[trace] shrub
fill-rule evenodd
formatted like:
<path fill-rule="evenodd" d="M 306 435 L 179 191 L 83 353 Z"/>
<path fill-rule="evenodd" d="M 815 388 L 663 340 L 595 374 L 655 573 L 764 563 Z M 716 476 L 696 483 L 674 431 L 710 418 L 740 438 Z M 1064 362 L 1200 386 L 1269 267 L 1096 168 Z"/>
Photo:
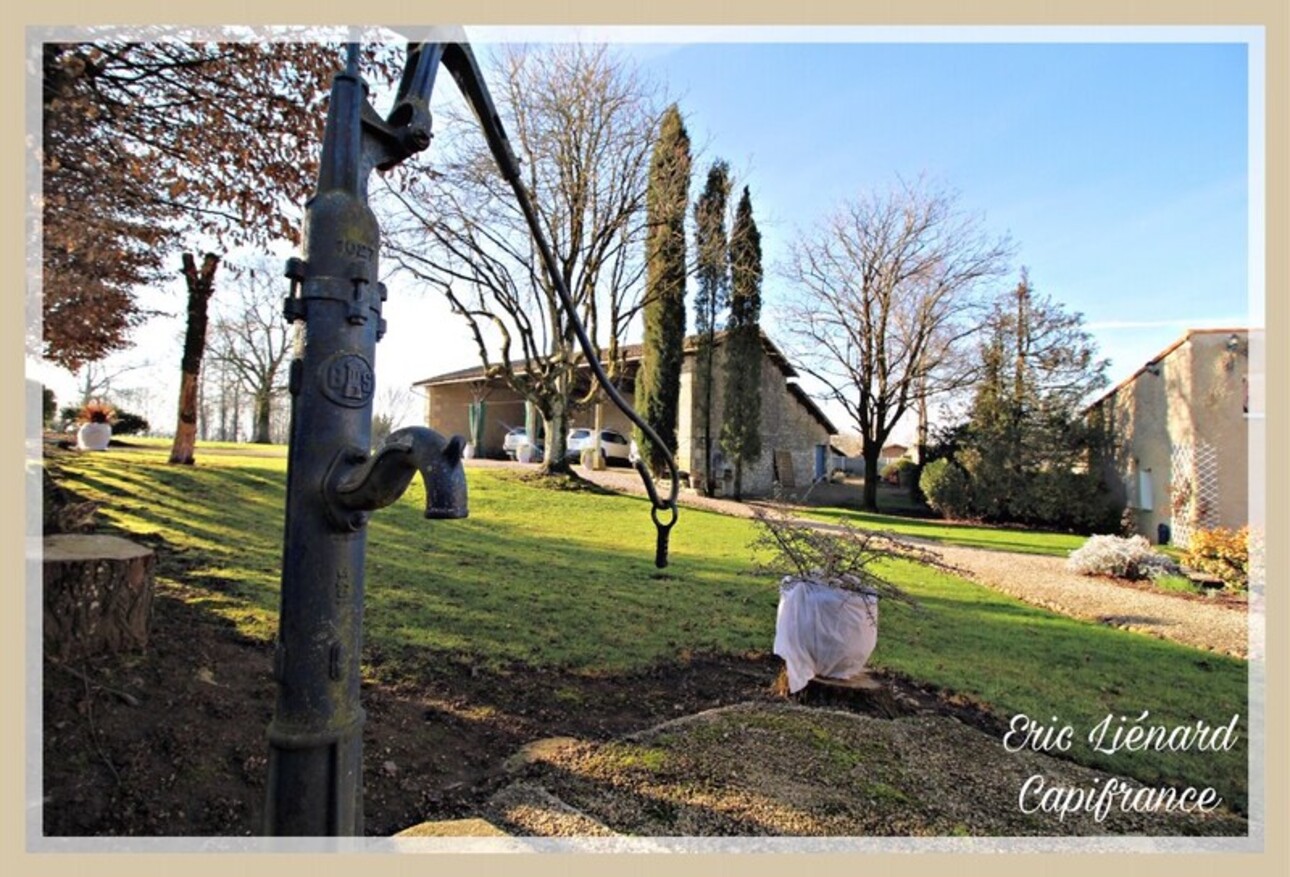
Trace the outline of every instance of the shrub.
<path fill-rule="evenodd" d="M 1248 586 L 1249 548 L 1249 527 L 1242 527 L 1238 531 L 1226 528 L 1198 529 L 1191 535 L 1188 548 L 1182 555 L 1183 564 L 1197 571 L 1220 578 L 1226 586 L 1243 589 Z"/>
<path fill-rule="evenodd" d="M 146 418 L 130 412 L 122 411 L 117 411 L 113 423 L 113 434 L 118 435 L 135 435 L 148 432 L 150 425 Z"/>
<path fill-rule="evenodd" d="M 42 387 L 42 423 L 46 426 L 50 425 L 54 420 L 57 413 L 57 404 L 54 391 L 47 387 Z"/>
<path fill-rule="evenodd" d="M 1116 503 L 1101 479 L 1085 473 L 1066 471 L 1035 472 L 1023 489 L 1027 514 L 1026 523 L 1088 533 L 1105 533 L 1118 531 L 1122 525 L 1122 506 Z"/>
<path fill-rule="evenodd" d="M 972 484 L 967 473 L 951 461 L 946 459 L 938 459 L 924 466 L 919 485 L 930 507 L 947 518 L 969 518 L 973 515 L 972 494 Z"/>
<path fill-rule="evenodd" d="M 1197 594 L 1202 593 L 1202 588 L 1185 575 L 1177 574 L 1167 574 L 1153 580 L 1153 584 L 1159 589 L 1172 592 L 1191 594 Z"/>
<path fill-rule="evenodd" d="M 65 406 L 59 409 L 58 418 L 63 428 L 80 422 L 81 414 L 81 408 L 77 406 Z"/>
<path fill-rule="evenodd" d="M 1099 575 L 1136 580 L 1173 574 L 1178 571 L 1177 565 L 1167 556 L 1154 551 L 1143 536 L 1124 537 L 1109 535 L 1096 535 L 1089 538 L 1083 546 L 1071 552 L 1066 565 L 1069 571 L 1080 574 L 1094 576 Z"/>
<path fill-rule="evenodd" d="M 881 478 L 890 484 L 905 487 L 910 486 L 916 476 L 917 466 L 913 461 L 907 458 L 901 458 L 883 467 L 881 471 Z"/>

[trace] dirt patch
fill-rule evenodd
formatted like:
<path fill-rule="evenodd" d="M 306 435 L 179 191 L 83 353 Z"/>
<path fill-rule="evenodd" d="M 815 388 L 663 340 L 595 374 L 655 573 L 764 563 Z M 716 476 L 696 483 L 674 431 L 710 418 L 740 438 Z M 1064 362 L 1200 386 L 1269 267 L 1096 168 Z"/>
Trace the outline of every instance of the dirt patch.
<path fill-rule="evenodd" d="M 47 660 L 43 671 L 43 833 L 50 836 L 245 836 L 260 834 L 265 807 L 266 731 L 275 701 L 270 644 L 240 636 L 228 622 L 199 607 L 203 591 L 159 584 L 149 645 L 143 653 L 93 657 L 70 665 Z M 366 833 L 384 837 L 422 821 L 473 817 L 506 782 L 505 761 L 529 741 L 563 735 L 593 742 L 609 741 L 681 716 L 744 701 L 775 702 L 774 684 L 783 664 L 771 655 L 697 656 L 630 674 L 596 676 L 520 667 L 495 673 L 432 660 L 395 684 L 364 684 Z M 901 679 L 883 676 L 891 697 L 847 706 L 873 715 L 952 714 L 990 734 L 1002 727 L 988 712 Z M 830 693 L 807 690 L 800 702 L 833 704 Z M 385 657 L 369 651 L 366 663 L 379 676 Z"/>
<path fill-rule="evenodd" d="M 261 833 L 267 761 L 266 731 L 275 701 L 270 644 L 241 637 L 227 622 L 199 608 L 198 594 L 159 584 L 149 645 L 143 653 L 94 657 L 69 666 L 46 660 L 43 676 L 43 831 L 46 835 L 241 836 Z M 520 668 L 496 674 L 436 662 L 397 684 L 365 684 L 365 810 L 367 834 L 385 836 L 426 819 L 448 819 L 476 815 L 479 803 L 498 788 L 505 759 L 529 741 L 558 734 L 600 741 L 688 713 L 741 700 L 767 697 L 779 663 L 767 656 L 696 658 L 628 675 L 600 677 Z M 370 653 L 368 663 L 380 667 L 381 655 Z"/>
<path fill-rule="evenodd" d="M 554 746 L 530 763 L 516 787 L 523 796 L 498 795 L 491 803 L 493 819 L 514 831 L 587 833 L 586 824 L 621 834 L 652 836 L 869 836 L 1246 835 L 1247 822 L 1227 812 L 1195 813 L 1159 810 L 1144 812 L 1115 803 L 1099 815 L 1096 808 L 1072 806 L 1060 813 L 1042 810 L 1040 790 L 1090 790 L 1094 796 L 1106 785 L 1121 782 L 1103 773 L 1033 752 L 1006 753 L 999 738 L 985 734 L 945 715 L 920 715 L 891 720 L 782 703 L 753 703 L 724 708 L 680 719 L 616 742 Z M 557 808 L 535 800 L 535 787 L 577 819 L 548 818 Z M 1132 783 L 1132 800 L 1146 802 L 1141 785 Z"/>

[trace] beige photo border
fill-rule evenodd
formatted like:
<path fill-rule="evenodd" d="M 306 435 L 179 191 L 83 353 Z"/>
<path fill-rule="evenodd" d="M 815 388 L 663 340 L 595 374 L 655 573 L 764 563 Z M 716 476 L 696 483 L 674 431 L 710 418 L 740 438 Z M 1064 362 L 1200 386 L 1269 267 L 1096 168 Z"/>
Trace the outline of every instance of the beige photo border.
<path fill-rule="evenodd" d="M 4 578 L 2 615 L 6 633 L 5 690 L 14 701 L 4 710 L 0 860 L 23 874 L 63 874 L 91 869 L 96 874 L 182 873 L 186 874 L 271 873 L 419 873 L 426 869 L 473 873 L 592 874 L 629 872 L 674 874 L 735 872 L 754 875 L 804 867 L 818 874 L 853 874 L 874 869 L 893 874 L 986 869 L 995 874 L 1071 873 L 1184 875 L 1239 868 L 1243 874 L 1281 874 L 1289 869 L 1284 827 L 1287 823 L 1285 739 L 1289 739 L 1282 668 L 1286 667 L 1286 598 L 1281 574 L 1290 567 L 1290 547 L 1269 537 L 1266 568 L 1273 583 L 1267 598 L 1265 738 L 1268 743 L 1262 774 L 1268 831 L 1263 853 L 1139 854 L 1077 852 L 974 854 L 936 852 L 937 843 L 910 842 L 910 852 L 858 852 L 839 854 L 756 854 L 551 854 L 547 855 L 443 854 L 433 856 L 217 853 L 218 841 L 210 845 L 211 854 L 107 852 L 28 853 L 27 705 L 38 702 L 39 673 L 29 666 L 27 646 L 34 632 L 29 624 L 22 468 L 13 463 L 28 456 L 22 417 L 11 417 L 0 434 L 8 465 L 1 469 L 9 513 L 4 518 L 3 555 L 13 575 Z M 1124 4 L 1100 0 L 1041 4 L 992 0 L 970 4 L 941 0 L 910 4 L 805 1 L 789 4 L 747 1 L 735 4 L 673 0 L 643 6 L 582 2 L 539 4 L 506 0 L 486 4 L 389 2 L 362 6 L 356 22 L 352 4 L 279 0 L 252 5 L 204 4 L 200 6 L 130 0 L 101 6 L 66 3 L 4 13 L 5 101 L 12 121 L 25 117 L 27 26 L 103 24 L 363 24 L 436 21 L 469 24 L 810 25 L 814 24 L 978 26 L 1210 26 L 1263 28 L 1266 222 L 1264 227 L 1267 346 L 1266 374 L 1287 376 L 1286 339 L 1287 239 L 1287 184 L 1290 8 L 1283 0 L 1232 0 L 1220 6 L 1201 0 Z M 16 289 L 25 290 L 27 183 L 23 125 L 10 122 L 3 185 L 10 272 Z M 2 350 L 13 359 L 2 375 L 14 398 L 24 399 L 24 321 L 16 316 L 7 322 Z M 1285 448 L 1285 384 L 1268 382 L 1267 448 Z M 1268 454 L 1265 484 L 1290 484 L 1284 455 Z M 1268 535 L 1290 533 L 1285 507 L 1268 504 Z M 1252 226 L 1249 241 L 1254 246 L 1259 228 Z M 1250 284 L 1261 275 L 1252 265 Z"/>

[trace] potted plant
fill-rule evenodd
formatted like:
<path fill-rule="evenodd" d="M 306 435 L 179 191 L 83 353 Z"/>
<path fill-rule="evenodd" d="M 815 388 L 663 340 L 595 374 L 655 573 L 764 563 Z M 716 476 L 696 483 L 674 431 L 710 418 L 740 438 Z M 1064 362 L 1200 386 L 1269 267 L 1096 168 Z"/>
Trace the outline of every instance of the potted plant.
<path fill-rule="evenodd" d="M 113 408 L 105 403 L 96 400 L 90 402 L 83 407 L 78 418 L 81 423 L 77 433 L 77 448 L 83 450 L 102 451 L 108 448 L 112 435 L 111 421 L 115 413 Z"/>
<path fill-rule="evenodd" d="M 945 567 L 939 555 L 886 533 L 856 529 L 848 524 L 822 525 L 796 519 L 781 506 L 754 510 L 759 532 L 753 546 L 768 551 L 771 559 L 762 568 L 782 575 L 773 652 L 784 659 L 789 693 L 796 693 L 817 677 L 846 679 L 861 673 L 877 643 L 879 598 L 892 599 L 912 605 L 916 602 L 901 589 L 876 571 L 876 563 L 893 558 Z"/>

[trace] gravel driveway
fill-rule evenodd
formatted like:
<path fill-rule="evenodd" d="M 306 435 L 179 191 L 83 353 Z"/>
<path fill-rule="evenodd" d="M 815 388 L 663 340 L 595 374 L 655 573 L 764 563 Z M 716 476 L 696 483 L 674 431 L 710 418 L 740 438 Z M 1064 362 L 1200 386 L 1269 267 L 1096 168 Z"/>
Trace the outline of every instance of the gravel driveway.
<path fill-rule="evenodd" d="M 1248 614 L 1245 607 L 1199 601 L 1122 586 L 1106 580 L 1068 573 L 1065 568 L 1065 558 L 962 547 L 927 541 L 947 563 L 963 571 L 968 578 L 1027 602 L 1066 615 L 1154 635 L 1195 647 L 1244 658 L 1248 657 Z M 612 490 L 644 494 L 639 478 L 633 470 L 617 469 L 594 472 L 579 468 L 579 474 Z M 679 501 L 684 505 L 742 517 L 752 517 L 751 506 L 725 499 L 701 497 L 683 490 Z"/>
<path fill-rule="evenodd" d="M 1032 604 L 1066 615 L 1150 634 L 1192 646 L 1244 658 L 1248 655 L 1248 615 L 1244 607 L 1192 600 L 1122 586 L 1106 580 L 1066 572 L 1064 558 L 952 546 L 941 543 L 934 547 L 947 563 L 966 572 L 971 579 Z"/>

